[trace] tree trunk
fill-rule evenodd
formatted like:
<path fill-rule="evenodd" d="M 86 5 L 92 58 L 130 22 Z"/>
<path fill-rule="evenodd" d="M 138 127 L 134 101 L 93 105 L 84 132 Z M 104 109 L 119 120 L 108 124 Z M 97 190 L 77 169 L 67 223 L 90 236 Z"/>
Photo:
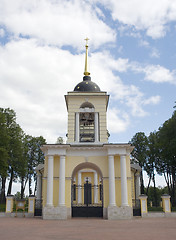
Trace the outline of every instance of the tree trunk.
<path fill-rule="evenodd" d="M 23 177 L 22 176 L 21 183 L 21 198 L 22 200 L 24 198 L 24 194 L 26 186 L 28 179 L 24 180 L 26 179 Z"/>
<path fill-rule="evenodd" d="M 29 182 L 29 196 L 32 195 L 32 186 L 31 188 L 32 182 L 31 175 L 29 175 L 29 180 L 28 178 Z"/>
<path fill-rule="evenodd" d="M 6 202 L 5 191 L 6 177 L 1 177 L 2 182 L 2 186 L 0 196 L 0 202 L 1 204 L 5 204 Z"/>
<path fill-rule="evenodd" d="M 175 199 L 175 171 L 173 170 L 175 170 L 173 167 L 172 172 L 172 195 L 171 202 L 173 207 L 175 207 L 176 206 Z"/>
<path fill-rule="evenodd" d="M 144 183 L 143 178 L 143 174 L 142 170 L 140 174 L 141 188 L 141 194 L 144 194 Z"/>
<path fill-rule="evenodd" d="M 157 197 L 156 188 L 155 175 L 153 172 L 153 177 L 154 191 L 154 206 L 157 207 L 158 205 Z"/>
<path fill-rule="evenodd" d="M 7 195 L 10 195 L 11 194 L 12 186 L 14 176 L 14 172 L 12 167 L 11 169 L 11 174 L 9 183 Z"/>
<path fill-rule="evenodd" d="M 23 199 L 24 193 L 24 178 L 22 176 L 21 183 L 21 199 Z"/>
<path fill-rule="evenodd" d="M 146 195 L 148 195 L 148 191 L 150 186 L 151 180 L 151 175 L 150 173 L 148 185 L 146 191 Z"/>
<path fill-rule="evenodd" d="M 164 171 L 164 177 L 167 185 L 168 191 L 170 196 L 171 195 L 171 191 L 169 181 L 167 177 L 165 172 Z"/>

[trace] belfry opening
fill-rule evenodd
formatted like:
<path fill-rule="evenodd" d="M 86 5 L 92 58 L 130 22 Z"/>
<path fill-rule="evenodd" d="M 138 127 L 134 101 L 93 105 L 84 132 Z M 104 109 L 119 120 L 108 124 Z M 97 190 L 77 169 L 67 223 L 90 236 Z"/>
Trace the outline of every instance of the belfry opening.
<path fill-rule="evenodd" d="M 86 40 L 85 66 L 83 80 L 76 85 L 74 89 L 65 95 L 65 99 L 68 117 L 67 124 L 67 139 L 66 143 L 43 145 L 42 149 L 45 155 L 45 162 L 36 168 L 37 176 L 37 200 L 40 204 L 40 213 L 44 219 L 66 219 L 74 217 L 101 217 L 105 219 L 128 219 L 132 218 L 140 192 L 140 170 L 139 166 L 130 162 L 130 154 L 134 147 L 127 143 L 109 143 L 109 133 L 107 129 L 107 111 L 109 100 L 109 96 L 106 91 L 102 91 L 98 85 L 91 80 L 90 72 L 88 70 L 88 38 Z"/>

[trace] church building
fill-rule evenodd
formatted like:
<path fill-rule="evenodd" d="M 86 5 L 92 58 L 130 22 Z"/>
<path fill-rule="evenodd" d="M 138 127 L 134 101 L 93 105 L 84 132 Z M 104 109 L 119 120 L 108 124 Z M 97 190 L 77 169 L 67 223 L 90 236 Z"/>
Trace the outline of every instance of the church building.
<path fill-rule="evenodd" d="M 68 120 L 67 139 L 66 143 L 56 144 L 47 144 L 42 147 L 45 157 L 45 161 L 43 165 L 40 164 L 36 169 L 37 175 L 37 199 L 43 201 L 43 219 L 66 219 L 76 217 L 99 217 L 107 219 L 130 219 L 133 215 L 133 202 L 140 195 L 139 182 L 140 169 L 133 164 L 130 164 L 130 154 L 134 148 L 130 144 L 124 143 L 108 143 L 109 134 L 107 130 L 107 112 L 109 97 L 106 91 L 101 91 L 99 86 L 91 80 L 90 74 L 88 71 L 88 45 L 86 40 L 85 70 L 84 72 L 83 81 L 77 84 L 73 91 L 68 92 L 65 96 L 66 107 L 68 114 Z"/>

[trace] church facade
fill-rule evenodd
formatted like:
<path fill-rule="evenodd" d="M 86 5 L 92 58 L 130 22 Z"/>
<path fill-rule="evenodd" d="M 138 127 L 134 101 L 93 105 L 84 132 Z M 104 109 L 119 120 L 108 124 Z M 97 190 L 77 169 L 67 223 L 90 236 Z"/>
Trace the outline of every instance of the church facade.
<path fill-rule="evenodd" d="M 106 91 L 101 91 L 98 85 L 91 81 L 90 74 L 87 69 L 88 47 L 86 42 L 86 48 L 85 69 L 83 81 L 77 84 L 73 91 L 68 92 L 65 96 L 65 100 L 68 114 L 68 127 L 67 140 L 66 144 L 47 144 L 42 147 L 45 157 L 44 165 L 37 166 L 38 181 L 37 186 L 37 199 L 43 199 L 43 219 L 66 219 L 74 217 L 101 217 L 107 219 L 128 219 L 133 217 L 133 201 L 140 195 L 139 184 L 139 179 L 140 169 L 134 165 L 130 165 L 130 154 L 133 148 L 130 144 L 112 143 L 108 143 L 107 118 L 107 112 L 109 97 Z"/>

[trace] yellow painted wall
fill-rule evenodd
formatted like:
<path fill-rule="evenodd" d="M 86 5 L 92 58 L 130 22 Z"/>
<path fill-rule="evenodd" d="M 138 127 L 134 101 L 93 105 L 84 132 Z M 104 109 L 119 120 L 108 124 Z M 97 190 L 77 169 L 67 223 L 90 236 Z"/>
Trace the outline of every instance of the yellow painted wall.
<path fill-rule="evenodd" d="M 120 168 L 120 156 L 115 156 L 114 160 L 115 174 L 116 179 L 117 177 L 121 177 L 121 175 L 120 171 L 121 173 Z"/>
<path fill-rule="evenodd" d="M 116 179 L 115 182 L 116 197 L 116 204 L 119 208 L 121 205 L 121 180 L 120 179 Z"/>
<path fill-rule="evenodd" d="M 135 199 L 135 185 L 134 180 L 135 182 L 134 177 L 134 171 L 131 171 L 131 179 L 132 177 L 131 182 L 131 187 L 132 191 L 131 189 L 132 193 L 132 199 Z"/>
<path fill-rule="evenodd" d="M 65 202 L 67 207 L 70 208 L 71 208 L 71 179 L 66 179 L 65 184 L 65 191 L 66 189 L 65 194 Z"/>
<path fill-rule="evenodd" d="M 132 206 L 132 199 L 131 186 L 131 179 L 129 179 L 127 180 L 127 184 L 128 198 L 128 203 L 131 208 Z"/>

